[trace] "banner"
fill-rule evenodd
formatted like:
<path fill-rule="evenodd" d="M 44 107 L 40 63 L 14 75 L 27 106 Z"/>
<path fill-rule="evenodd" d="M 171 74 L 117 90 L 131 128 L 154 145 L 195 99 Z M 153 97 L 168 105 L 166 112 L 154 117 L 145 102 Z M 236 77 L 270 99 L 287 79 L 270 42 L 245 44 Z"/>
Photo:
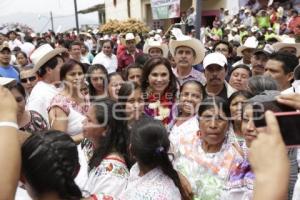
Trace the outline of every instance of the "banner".
<path fill-rule="evenodd" d="M 162 19 L 175 18 L 180 17 L 180 0 L 151 0 L 151 4 L 153 19 L 157 20 L 158 19 Z"/>

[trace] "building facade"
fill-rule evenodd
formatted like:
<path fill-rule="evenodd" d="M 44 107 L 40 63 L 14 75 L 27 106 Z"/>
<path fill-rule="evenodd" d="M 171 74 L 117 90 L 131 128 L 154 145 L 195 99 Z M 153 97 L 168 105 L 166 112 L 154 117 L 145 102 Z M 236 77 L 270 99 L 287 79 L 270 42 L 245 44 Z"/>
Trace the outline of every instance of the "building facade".
<path fill-rule="evenodd" d="M 123 20 L 130 18 L 138 19 L 144 22 L 149 26 L 154 29 L 159 27 L 163 27 L 165 29 L 171 24 L 175 23 L 180 21 L 180 19 L 171 19 L 157 20 L 153 20 L 150 0 L 105 0 L 105 9 L 106 21 L 110 19 L 114 19 Z M 238 12 L 239 6 L 239 0 L 202 0 L 202 24 L 207 25 L 211 24 L 215 16 L 219 14 L 219 9 L 223 7 L 228 9 L 234 12 Z M 196 7 L 196 0 L 181 0 L 181 4 L 180 6 L 181 12 L 186 11 L 191 7 Z"/>
<path fill-rule="evenodd" d="M 102 24 L 111 19 L 124 20 L 130 18 L 134 18 L 142 21 L 146 24 L 153 29 L 162 28 L 166 30 L 173 24 L 180 22 L 180 18 L 176 18 L 159 20 L 153 20 L 150 0 L 101 0 L 102 3 L 86 9 L 85 9 L 78 12 L 83 14 L 93 12 L 98 12 L 99 24 Z M 240 5 L 244 5 L 248 0 L 201 0 L 202 17 L 201 19 L 202 25 L 206 26 L 210 25 L 211 26 L 215 16 L 219 15 L 220 8 L 227 8 L 231 13 L 229 14 L 235 14 L 239 12 Z M 180 11 L 183 12 L 187 11 L 191 7 L 196 8 L 196 0 L 180 0 Z"/>

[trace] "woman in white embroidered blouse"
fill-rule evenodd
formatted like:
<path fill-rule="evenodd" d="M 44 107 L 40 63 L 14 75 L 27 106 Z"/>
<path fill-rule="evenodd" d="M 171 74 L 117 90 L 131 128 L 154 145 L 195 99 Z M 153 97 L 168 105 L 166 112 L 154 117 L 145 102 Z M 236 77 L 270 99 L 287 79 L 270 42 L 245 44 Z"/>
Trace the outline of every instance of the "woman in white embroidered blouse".
<path fill-rule="evenodd" d="M 132 128 L 130 140 L 130 152 L 137 162 L 131 169 L 127 187 L 118 198 L 129 200 L 142 200 L 146 199 L 159 200 L 163 199 L 168 200 L 191 199 L 184 190 L 181 184 L 178 174 L 174 169 L 170 160 L 168 152 L 170 146 L 170 142 L 168 138 L 168 134 L 165 128 L 161 122 L 153 119 L 142 118 L 136 122 Z"/>
<path fill-rule="evenodd" d="M 86 182 L 83 187 L 83 191 L 87 192 L 86 196 L 92 195 L 96 196 L 103 193 L 114 196 L 119 195 L 126 186 L 129 174 L 128 167 L 130 166 L 127 151 L 128 147 L 127 142 L 128 134 L 126 121 L 117 120 L 118 113 L 113 112 L 116 104 L 110 99 L 104 99 L 99 101 L 94 101 L 91 105 L 88 111 L 86 120 L 83 127 L 83 134 L 86 139 L 82 142 L 81 146 L 85 155 L 85 158 L 88 163 L 88 177 Z"/>
<path fill-rule="evenodd" d="M 229 194 L 233 186 L 237 187 L 241 185 L 233 185 L 237 182 L 230 182 L 229 177 L 237 171 L 238 171 L 238 166 L 243 162 L 243 158 L 237 148 L 239 144 L 233 145 L 228 139 L 229 124 L 228 120 L 229 114 L 229 109 L 226 102 L 222 98 L 215 96 L 217 97 L 210 97 L 203 100 L 199 108 L 198 114 L 199 116 L 199 126 L 200 130 L 193 140 L 180 146 L 178 156 L 175 160 L 174 164 L 177 170 L 186 177 L 191 184 L 195 197 L 199 199 L 207 199 L 224 200 Z"/>
<path fill-rule="evenodd" d="M 174 124 L 171 128 L 171 131 L 169 137 L 172 145 L 171 149 L 173 153 L 176 153 L 180 147 L 181 141 L 183 140 L 186 142 L 191 141 L 196 134 L 199 129 L 199 123 L 197 117 L 197 109 L 202 101 L 203 95 L 203 87 L 201 83 L 197 81 L 193 80 L 189 80 L 182 85 L 180 89 L 179 104 L 178 109 L 179 113 L 177 118 L 174 120 Z"/>

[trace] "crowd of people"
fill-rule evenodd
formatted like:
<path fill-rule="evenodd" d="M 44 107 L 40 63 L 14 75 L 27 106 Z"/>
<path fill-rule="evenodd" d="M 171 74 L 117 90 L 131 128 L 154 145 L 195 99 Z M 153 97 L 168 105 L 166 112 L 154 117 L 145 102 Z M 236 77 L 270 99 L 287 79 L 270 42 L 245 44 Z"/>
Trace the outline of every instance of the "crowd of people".
<path fill-rule="evenodd" d="M 238 15 L 232 16 L 223 8 L 213 23 L 213 29 L 203 29 L 200 40 L 193 37 L 192 14 L 188 16 L 188 34 L 184 34 L 180 28 L 174 28 L 169 31 L 153 30 L 145 35 L 130 33 L 117 33 L 109 35 L 95 34 L 91 32 L 71 33 L 47 33 L 39 35 L 30 32 L 22 33 L 18 30 L 12 30 L 5 34 L 0 34 L 0 132 L 0 199 L 84 199 L 89 200 L 122 199 L 202 199 L 259 200 L 263 199 L 300 200 L 300 151 L 295 147 L 287 147 L 282 139 L 280 128 L 273 113 L 300 110 L 300 48 L 299 37 L 300 23 L 297 8 L 285 7 L 275 2 L 266 10 L 251 4 L 241 8 Z M 266 127 L 256 127 L 254 112 L 257 103 L 263 106 L 267 123 Z"/>

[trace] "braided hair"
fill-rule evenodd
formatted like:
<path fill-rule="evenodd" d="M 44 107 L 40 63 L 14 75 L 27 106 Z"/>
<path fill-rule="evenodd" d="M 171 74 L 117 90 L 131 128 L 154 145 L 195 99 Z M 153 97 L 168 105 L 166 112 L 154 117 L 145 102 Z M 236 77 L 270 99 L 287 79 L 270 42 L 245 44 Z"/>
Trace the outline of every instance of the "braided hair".
<path fill-rule="evenodd" d="M 41 196 L 48 192 L 55 192 L 60 198 L 70 200 L 77 200 L 83 197 L 82 196 L 81 192 L 74 180 L 80 167 L 77 149 L 76 145 L 73 141 L 70 136 L 62 132 L 54 130 L 50 130 L 37 134 L 33 134 L 26 140 L 22 146 L 22 173 L 25 177 L 27 181 L 33 189 L 37 197 Z"/>

